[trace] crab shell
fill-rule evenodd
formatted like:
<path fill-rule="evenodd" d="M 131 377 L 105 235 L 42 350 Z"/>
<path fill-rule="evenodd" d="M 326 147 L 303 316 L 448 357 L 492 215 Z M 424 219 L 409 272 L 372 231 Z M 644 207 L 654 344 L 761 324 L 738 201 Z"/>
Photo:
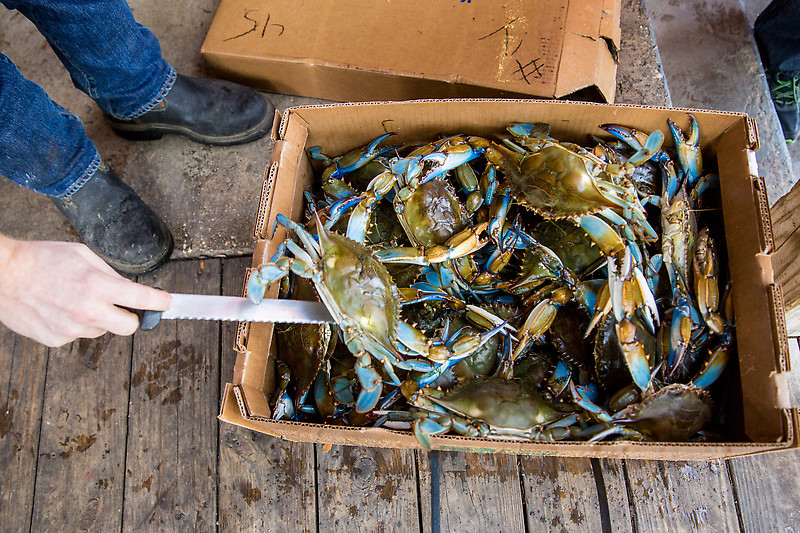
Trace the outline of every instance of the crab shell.
<path fill-rule="evenodd" d="M 502 166 L 507 176 L 507 183 L 518 202 L 527 207 L 548 218 L 575 218 L 607 208 L 617 208 L 618 204 L 608 199 L 598 187 L 595 179 L 587 167 L 587 158 L 560 144 L 552 144 L 536 152 L 524 156 L 517 166 L 508 157 L 504 157 Z M 507 154 L 508 150 L 500 150 Z"/>
<path fill-rule="evenodd" d="M 416 245 L 431 246 L 444 244 L 449 238 L 463 230 L 466 226 L 467 219 L 466 214 L 453 189 L 446 180 L 438 179 L 433 179 L 419 185 L 404 201 L 399 195 L 394 198 L 395 208 L 399 215 L 400 222 L 404 227 L 408 236 Z"/>
<path fill-rule="evenodd" d="M 689 385 L 675 383 L 663 388 L 638 403 L 629 406 L 613 416 L 613 421 L 632 428 L 657 441 L 687 441 L 705 426 L 711 419 L 714 406 L 710 394 L 703 389 Z"/>
<path fill-rule="evenodd" d="M 295 394 L 294 401 L 299 405 L 301 399 L 306 393 L 314 382 L 319 371 L 324 362 L 328 360 L 336 347 L 337 339 L 332 324 L 288 324 L 275 324 L 275 335 L 278 348 L 278 358 L 291 368 L 291 373 L 295 381 Z M 313 287 L 309 281 L 298 276 L 294 276 L 293 290 L 289 296 L 293 299 L 313 301 L 317 300 Z"/>
<path fill-rule="evenodd" d="M 530 430 L 544 425 L 562 417 L 563 413 L 556 409 L 535 391 L 519 380 L 509 380 L 493 377 L 478 377 L 458 385 L 440 397 L 433 395 L 434 391 L 423 389 L 424 398 L 456 414 L 469 419 L 483 421 L 491 427 L 492 432 L 499 433 Z"/>
<path fill-rule="evenodd" d="M 320 297 L 332 312 L 345 333 L 361 338 L 368 345 L 375 342 L 387 348 L 394 346 L 400 316 L 397 290 L 386 267 L 376 259 L 370 250 L 364 246 L 338 234 L 322 230 L 318 233 L 323 253 L 319 263 L 322 268 L 322 280 L 314 283 Z"/>

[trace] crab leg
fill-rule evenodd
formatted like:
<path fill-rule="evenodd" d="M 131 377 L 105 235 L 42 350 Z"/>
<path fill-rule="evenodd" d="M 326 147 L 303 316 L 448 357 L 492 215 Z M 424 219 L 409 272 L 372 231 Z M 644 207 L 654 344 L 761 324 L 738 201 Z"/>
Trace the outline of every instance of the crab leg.
<path fill-rule="evenodd" d="M 437 245 L 429 247 L 400 247 L 376 251 L 376 255 L 381 262 L 388 263 L 405 263 L 423 265 L 443 262 L 471 254 L 481 249 L 487 244 L 488 240 L 480 236 L 488 225 L 487 221 L 474 227 L 465 229 L 450 238 L 442 245 Z"/>

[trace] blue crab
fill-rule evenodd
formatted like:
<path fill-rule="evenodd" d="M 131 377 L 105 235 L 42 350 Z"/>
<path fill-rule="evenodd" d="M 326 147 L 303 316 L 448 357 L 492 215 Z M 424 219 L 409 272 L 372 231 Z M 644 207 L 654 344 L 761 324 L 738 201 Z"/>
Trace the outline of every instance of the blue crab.
<path fill-rule="evenodd" d="M 433 369 L 432 361 L 445 361 L 455 357 L 463 358 L 469 355 L 496 333 L 505 329 L 504 323 L 488 332 L 464 336 L 451 346 L 435 343 L 414 327 L 400 320 L 400 294 L 386 268 L 366 246 L 329 231 L 317 220 L 318 240 L 301 225 L 290 220 L 283 215 L 278 215 L 276 222 L 294 231 L 303 244 L 304 249 L 291 240 L 286 241 L 286 247 L 295 257 L 281 256 L 255 270 L 248 281 L 248 295 L 255 304 L 262 300 L 269 285 L 284 278 L 291 272 L 312 281 L 321 301 L 326 305 L 342 331 L 346 346 L 357 356 L 356 370 L 362 389 L 355 406 L 359 412 L 369 411 L 375 407 L 381 396 L 383 378 L 372 366 L 372 356 L 380 361 L 386 373 L 396 386 L 402 384 L 394 369 L 428 372 Z"/>
<path fill-rule="evenodd" d="M 491 377 L 477 377 L 457 385 L 448 391 L 428 388 L 418 389 L 412 396 L 409 402 L 418 410 L 410 412 L 382 412 L 388 419 L 409 421 L 420 444 L 428 450 L 432 447 L 430 436 L 447 433 L 452 430 L 461 435 L 523 440 L 551 439 L 560 434 L 558 429 L 566 427 L 575 422 L 573 411 L 567 407 L 551 403 L 535 390 L 520 380 Z"/>

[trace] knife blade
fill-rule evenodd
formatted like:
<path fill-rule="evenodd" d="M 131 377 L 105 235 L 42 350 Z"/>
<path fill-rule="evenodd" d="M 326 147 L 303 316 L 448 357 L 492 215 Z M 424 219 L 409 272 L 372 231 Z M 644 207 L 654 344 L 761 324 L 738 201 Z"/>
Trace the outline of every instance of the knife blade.
<path fill-rule="evenodd" d="M 171 293 L 172 299 L 170 307 L 163 312 L 134 310 L 140 317 L 140 329 L 145 330 L 153 329 L 162 319 L 186 319 L 253 322 L 302 323 L 331 323 L 335 322 L 325 305 L 320 302 L 279 299 L 265 299 L 259 304 L 253 304 L 249 299 L 241 297 Z"/>

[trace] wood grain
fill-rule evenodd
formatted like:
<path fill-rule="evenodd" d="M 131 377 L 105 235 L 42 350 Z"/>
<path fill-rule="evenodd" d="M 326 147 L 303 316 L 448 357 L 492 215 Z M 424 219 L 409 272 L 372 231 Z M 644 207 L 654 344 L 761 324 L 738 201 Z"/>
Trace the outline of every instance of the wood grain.
<path fill-rule="evenodd" d="M 319 531 L 357 531 L 362 532 L 419 531 L 419 511 L 413 451 L 404 450 L 343 446 L 326 447 L 317 445 L 317 467 L 319 514 Z"/>
<path fill-rule="evenodd" d="M 0 470 L 3 476 L 3 483 L 0 489 L 0 531 L 18 532 L 29 531 L 34 499 L 34 485 L 37 465 L 43 396 L 48 355 L 48 348 L 33 341 L 15 334 L 0 323 Z"/>
<path fill-rule="evenodd" d="M 616 459 L 596 459 L 592 461 L 595 468 L 596 479 L 599 472 L 605 491 L 605 497 L 608 509 L 608 520 L 609 530 L 615 532 L 622 532 L 633 531 L 631 504 L 628 496 L 627 485 L 625 474 L 624 461 Z"/>
<path fill-rule="evenodd" d="M 497 532 L 519 532 L 525 530 L 522 494 L 520 488 L 520 476 L 516 455 L 454 452 L 432 452 L 439 455 L 439 480 L 431 479 L 432 453 L 418 452 L 420 495 L 423 531 L 432 533 L 456 531 Z M 432 507 L 438 507 L 441 514 L 432 513 Z"/>
<path fill-rule="evenodd" d="M 724 461 L 695 462 L 627 460 L 626 467 L 636 530 L 657 532 L 708 531 L 720 532 L 729 531 L 739 531 L 739 526 L 733 490 Z"/>
<path fill-rule="evenodd" d="M 214 530 L 217 518 L 217 494 L 216 489 L 218 430 L 217 416 L 219 403 L 219 322 L 178 320 L 162 321 L 154 330 L 135 334 L 133 350 L 126 471 L 123 531 L 141 531 Z M 220 280 L 220 260 L 171 262 L 141 281 L 148 285 L 161 287 L 171 292 L 219 294 Z"/>
<path fill-rule="evenodd" d="M 800 531 L 800 508 L 797 501 L 797 496 L 800 492 L 800 451 L 793 450 L 785 452 L 774 453 L 731 459 L 729 463 L 740 508 L 741 520 L 745 531 L 770 531 L 783 533 Z"/>
<path fill-rule="evenodd" d="M 125 473 L 125 451 L 132 338 L 107 334 L 97 339 L 80 339 L 64 347 L 51 350 L 47 372 L 47 386 L 44 397 L 43 420 L 39 448 L 34 511 L 32 525 L 33 531 L 56 531 L 62 528 L 72 531 L 120 531 Z"/>
<path fill-rule="evenodd" d="M 313 444 L 293 443 L 220 421 L 219 434 L 219 494 L 220 530 L 234 532 L 250 530 L 278 532 L 316 531 L 316 495 Z M 250 257 L 223 260 L 223 282 L 222 291 L 223 295 L 240 296 L 246 268 L 250 266 Z M 225 321 L 222 325 L 221 356 L 221 386 L 231 381 L 235 359 L 234 342 L 237 324 Z"/>
<path fill-rule="evenodd" d="M 610 472 L 607 486 L 603 481 L 602 466 L 593 464 L 591 459 L 584 458 L 532 457 L 520 457 L 519 461 L 526 506 L 526 518 L 529 531 L 601 531 L 610 529 L 612 525 L 607 492 L 611 492 L 615 503 L 613 531 L 631 531 L 631 524 L 627 506 L 627 496 L 624 484 Z"/>

